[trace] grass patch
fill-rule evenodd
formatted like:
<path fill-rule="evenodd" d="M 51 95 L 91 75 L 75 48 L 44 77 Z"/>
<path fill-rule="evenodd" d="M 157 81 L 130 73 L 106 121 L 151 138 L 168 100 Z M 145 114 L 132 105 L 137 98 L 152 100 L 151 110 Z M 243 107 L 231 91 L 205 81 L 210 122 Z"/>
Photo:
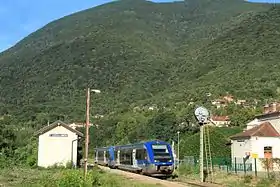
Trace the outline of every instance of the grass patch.
<path fill-rule="evenodd" d="M 43 169 L 14 168 L 12 169 L 6 169 L 0 170 L 0 186 L 2 185 L 6 187 L 20 186 L 27 187 L 39 186 L 50 187 L 69 187 L 67 186 L 76 187 L 89 187 L 93 186 L 112 187 L 155 187 L 160 185 L 145 184 L 141 184 L 138 180 L 137 182 L 129 180 L 121 176 L 114 174 L 108 173 L 96 168 L 88 171 L 87 179 L 84 181 L 83 174 L 83 170 L 59 169 L 61 168 Z"/>
<path fill-rule="evenodd" d="M 221 184 L 226 187 L 254 187 L 276 187 L 280 186 L 280 184 L 279 177 L 272 173 L 269 176 L 269 178 L 263 175 L 261 177 L 261 175 L 257 178 L 252 175 L 248 174 L 244 175 L 245 174 L 240 174 L 228 173 L 223 171 L 215 170 L 213 174 L 213 182 L 219 184 Z M 200 181 L 199 177 L 199 168 L 198 166 L 194 166 L 182 165 L 176 172 L 177 175 L 178 173 L 178 178 L 175 179 L 175 181 L 185 182 L 190 181 L 198 182 Z M 206 182 L 210 180 L 209 175 L 207 180 L 206 178 Z"/>

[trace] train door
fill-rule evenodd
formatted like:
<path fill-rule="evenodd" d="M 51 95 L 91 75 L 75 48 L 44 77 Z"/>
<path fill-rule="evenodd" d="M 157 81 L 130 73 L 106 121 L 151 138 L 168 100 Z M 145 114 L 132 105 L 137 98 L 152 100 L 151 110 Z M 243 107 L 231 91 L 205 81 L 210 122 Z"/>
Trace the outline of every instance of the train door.
<path fill-rule="evenodd" d="M 132 152 L 132 163 L 133 167 L 137 167 L 136 153 L 136 149 L 133 149 Z"/>

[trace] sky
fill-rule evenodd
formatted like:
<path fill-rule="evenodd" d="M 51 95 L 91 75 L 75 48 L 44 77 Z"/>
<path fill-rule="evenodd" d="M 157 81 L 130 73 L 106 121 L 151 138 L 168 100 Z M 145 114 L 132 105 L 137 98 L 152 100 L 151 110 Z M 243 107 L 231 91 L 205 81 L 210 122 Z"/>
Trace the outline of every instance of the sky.
<path fill-rule="evenodd" d="M 111 0 L 51 0 L 0 0 L 0 22 L 2 26 L 0 29 L 0 52 L 5 50 L 14 45 L 22 39 L 31 33 L 42 27 L 48 23 L 52 21 L 73 13 L 79 11 L 113 1 Z M 280 2 L 280 0 L 251 0 L 258 2 Z M 168 2 L 172 0 L 152 0 L 155 2 Z"/>

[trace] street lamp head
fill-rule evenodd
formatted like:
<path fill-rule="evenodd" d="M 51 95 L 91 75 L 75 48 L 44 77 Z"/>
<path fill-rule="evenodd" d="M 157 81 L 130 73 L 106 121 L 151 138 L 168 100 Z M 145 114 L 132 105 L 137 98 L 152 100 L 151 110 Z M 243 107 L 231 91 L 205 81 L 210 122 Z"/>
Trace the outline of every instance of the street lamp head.
<path fill-rule="evenodd" d="M 178 135 L 180 132 L 181 131 L 177 131 Z"/>
<path fill-rule="evenodd" d="M 96 89 L 91 89 L 91 92 L 100 93 L 101 93 L 101 91 Z"/>

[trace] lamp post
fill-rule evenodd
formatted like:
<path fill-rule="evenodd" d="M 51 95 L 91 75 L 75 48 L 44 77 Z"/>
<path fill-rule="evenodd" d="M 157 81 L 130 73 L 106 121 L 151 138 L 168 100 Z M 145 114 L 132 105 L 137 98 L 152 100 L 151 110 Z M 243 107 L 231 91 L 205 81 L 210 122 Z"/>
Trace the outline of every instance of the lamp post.
<path fill-rule="evenodd" d="M 87 88 L 87 92 L 86 109 L 86 132 L 85 149 L 84 166 L 84 177 L 86 178 L 87 173 L 87 169 L 88 153 L 89 136 L 89 119 L 90 111 L 89 113 L 90 103 L 90 92 L 99 93 L 102 91 L 94 89 Z"/>
<path fill-rule="evenodd" d="M 177 147 L 178 151 L 177 149 L 178 159 L 178 168 L 179 170 L 180 156 L 180 152 L 179 154 L 180 146 L 180 131 L 177 131 L 178 139 L 178 143 Z"/>

